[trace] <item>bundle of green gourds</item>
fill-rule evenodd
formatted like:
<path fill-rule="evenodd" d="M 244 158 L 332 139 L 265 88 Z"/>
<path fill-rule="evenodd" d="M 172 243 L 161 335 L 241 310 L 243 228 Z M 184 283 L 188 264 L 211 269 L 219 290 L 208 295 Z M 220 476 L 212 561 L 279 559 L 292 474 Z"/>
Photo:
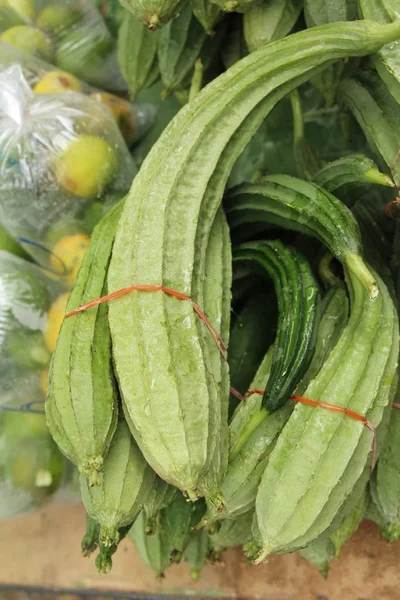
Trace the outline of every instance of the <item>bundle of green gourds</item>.
<path fill-rule="evenodd" d="M 190 100 L 170 123 L 148 154 L 127 196 L 98 223 L 71 294 L 51 366 L 46 411 L 50 431 L 62 451 L 80 470 L 82 496 L 88 516 L 88 529 L 81 546 L 86 556 L 98 548 L 96 566 L 105 573 L 122 537 L 130 535 L 143 561 L 161 576 L 170 564 L 186 559 L 196 579 L 206 560 L 215 561 L 223 549 L 242 544 L 247 559 L 259 564 L 272 554 L 299 551 L 324 572 L 365 515 L 378 521 L 387 540 L 400 538 L 400 455 L 397 451 L 400 415 L 395 406 L 399 344 L 397 299 L 400 232 L 393 219 L 400 176 L 400 130 L 399 19 L 390 0 L 359 0 L 359 17 L 373 19 L 344 22 L 356 17 L 352 0 L 306 0 L 302 22 L 303 3 L 292 0 L 225 0 L 184 2 L 180 0 L 123 0 L 130 12 L 120 31 L 120 61 L 133 93 L 162 76 L 166 92 L 186 92 Z M 270 111 L 289 95 L 293 117 L 293 158 L 298 175 L 262 171 L 234 188 L 226 185 Z M 334 162 L 321 160 L 307 141 L 302 106 L 311 90 L 317 91 L 324 104 L 320 120 L 336 112 L 345 126 L 353 131 Z M 214 61 L 223 57 L 227 70 L 202 88 L 195 63 L 200 56 L 205 76 Z M 223 9 L 243 13 L 226 16 Z M 297 20 L 297 32 L 287 36 Z"/>

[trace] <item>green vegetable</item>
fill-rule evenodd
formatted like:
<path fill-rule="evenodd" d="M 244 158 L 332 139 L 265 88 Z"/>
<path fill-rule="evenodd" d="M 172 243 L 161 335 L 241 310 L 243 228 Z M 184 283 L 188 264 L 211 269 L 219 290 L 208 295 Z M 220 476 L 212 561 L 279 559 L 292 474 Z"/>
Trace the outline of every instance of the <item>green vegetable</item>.
<path fill-rule="evenodd" d="M 86 515 L 86 532 L 81 542 L 81 546 L 82 556 L 86 557 L 90 556 L 97 548 L 99 544 L 100 526 L 98 522 L 88 515 Z"/>
<path fill-rule="evenodd" d="M 106 548 L 117 544 L 120 540 L 119 528 L 130 526 L 137 516 L 150 491 L 155 479 L 155 474 L 147 464 L 132 437 L 126 423 L 121 420 L 118 425 L 111 444 L 110 449 L 104 461 L 103 471 L 100 476 L 99 486 L 89 487 L 86 479 L 82 474 L 80 480 L 82 498 L 87 512 L 91 518 L 100 524 L 99 541 Z"/>
<path fill-rule="evenodd" d="M 254 6 L 261 3 L 264 0 L 211 0 L 216 4 L 225 12 L 238 12 L 240 13 L 245 12 L 250 9 Z"/>
<path fill-rule="evenodd" d="M 291 31 L 297 20 L 303 8 L 303 0 L 268 0 L 254 6 L 245 12 L 243 19 L 244 31 L 244 35 L 249 52 L 253 52 L 270 42 L 284 37 Z"/>
<path fill-rule="evenodd" d="M 200 578 L 201 571 L 205 563 L 209 550 L 210 541 L 208 532 L 203 530 L 194 534 L 187 546 L 184 552 L 184 560 L 189 564 L 191 571 L 191 576 L 194 581 L 198 581 Z"/>
<path fill-rule="evenodd" d="M 169 505 L 174 499 L 177 492 L 176 488 L 168 484 L 158 477 L 157 476 L 143 507 L 143 511 L 146 520 L 145 525 L 145 532 L 149 535 L 153 535 L 157 529 L 158 517 L 161 510 Z"/>
<path fill-rule="evenodd" d="M 220 8 L 209 0 L 191 0 L 191 4 L 194 15 L 202 25 L 208 35 L 212 35 L 214 33 L 215 27 L 220 20 L 222 16 Z"/>
<path fill-rule="evenodd" d="M 270 554 L 301 547 L 324 531 L 338 512 L 343 500 L 356 483 L 360 473 L 364 468 L 371 450 L 371 433 L 363 424 L 344 415 L 298 404 L 278 440 L 267 466 L 258 491 L 256 503 L 257 520 L 261 535 L 263 548 L 257 559 L 257 563 Z M 353 304 L 350 319 L 339 341 L 315 379 L 308 386 L 304 393 L 305 397 L 346 407 L 368 417 L 377 426 L 381 421 L 384 407 L 388 404 L 393 377 L 393 366 L 398 360 L 398 325 L 393 303 L 384 284 L 379 282 L 380 295 L 372 300 L 354 276 L 349 277 Z"/>
<path fill-rule="evenodd" d="M 190 83 L 195 62 L 199 56 L 202 48 L 207 39 L 207 34 L 202 26 L 193 14 L 189 3 L 182 10 L 179 15 L 164 27 L 158 34 L 157 46 L 158 62 L 162 80 L 164 85 L 163 96 L 166 97 L 172 92 L 187 87 Z"/>
<path fill-rule="evenodd" d="M 223 521 L 220 528 L 217 532 L 210 535 L 210 542 L 213 554 L 217 556 L 221 552 L 228 548 L 245 544 L 249 539 L 251 535 L 251 525 L 254 512 L 251 510 L 240 515 L 236 518 Z"/>
<path fill-rule="evenodd" d="M 359 229 L 356 221 L 347 207 L 335 197 L 316 185 L 284 175 L 264 177 L 253 184 L 245 184 L 230 192 L 226 201 L 227 214 L 234 238 L 237 229 L 249 222 L 274 223 L 287 228 L 313 235 L 325 243 L 332 253 L 350 269 L 369 290 L 372 298 L 378 293 L 374 278 L 361 257 L 361 242 Z"/>
<path fill-rule="evenodd" d="M 169 22 L 175 15 L 179 14 L 180 9 L 184 7 L 187 1 L 188 0 L 120 0 L 121 4 L 138 18 L 144 22 L 150 30 L 155 30 Z"/>
<path fill-rule="evenodd" d="M 311 362 L 315 341 L 315 327 L 317 320 L 317 309 L 319 297 L 319 291 L 307 261 L 297 251 L 286 249 L 279 241 L 273 242 L 251 242 L 238 247 L 234 254 L 234 261 L 242 262 L 252 265 L 259 271 L 266 273 L 273 279 L 278 300 L 279 313 L 277 331 L 273 354 L 271 373 L 265 388 L 260 414 L 251 421 L 231 451 L 231 459 L 236 456 L 247 437 L 268 414 L 276 411 L 286 402 Z"/>
<path fill-rule="evenodd" d="M 395 97 L 399 102 L 400 94 L 399 90 L 400 76 L 400 48 L 398 43 L 391 43 L 384 46 L 373 59 L 374 65 L 381 77 Z M 362 18 L 370 19 L 382 23 L 390 23 L 399 20 L 398 8 L 394 0 L 358 0 L 359 13 Z"/>
<path fill-rule="evenodd" d="M 354 203 L 368 185 L 375 184 L 385 186 L 393 186 L 392 180 L 385 174 L 380 172 L 375 163 L 367 156 L 360 154 L 353 154 L 341 158 L 328 164 L 317 172 L 313 178 L 314 182 L 328 191 L 336 194 L 340 197 L 340 190 L 345 186 L 349 186 L 349 194 Z"/>
<path fill-rule="evenodd" d="M 111 362 L 111 343 L 107 317 L 108 305 L 104 303 L 98 306 L 64 320 L 52 360 L 49 377 L 49 388 L 46 400 L 46 413 L 50 432 L 62 451 L 89 479 L 91 483 L 96 483 L 97 473 L 101 470 L 116 427 L 118 411 L 116 389 Z M 105 291 L 104 283 L 114 238 L 115 231 L 122 207 L 119 202 L 95 228 L 67 306 L 68 311 L 78 307 L 89 301 L 102 296 Z"/>
<path fill-rule="evenodd" d="M 228 519 L 232 518 L 247 511 L 254 506 L 258 486 L 277 437 L 288 418 L 293 408 L 293 403 L 288 403 L 285 407 L 263 420 L 245 442 L 237 456 L 229 461 L 227 473 L 221 487 L 227 506 L 225 512 L 219 513 L 210 505 L 202 523 L 209 527 L 217 520 Z M 307 381 L 311 380 L 320 369 L 329 355 L 346 323 L 348 311 L 348 305 L 345 290 L 336 283 L 327 293 L 323 301 L 323 315 L 319 324 L 317 341 L 314 356 L 308 371 L 295 393 L 301 393 Z M 236 411 L 230 426 L 230 447 L 234 448 L 247 426 L 259 412 L 261 407 L 261 395 L 254 395 L 241 402 Z M 265 356 L 249 389 L 258 389 L 263 387 L 270 376 L 273 352 L 273 346 Z"/>
<path fill-rule="evenodd" d="M 306 22 L 308 27 L 341 21 L 351 21 L 357 19 L 357 4 L 356 0 L 336 0 L 333 2 L 329 0 L 304 0 L 304 9 Z"/>
<path fill-rule="evenodd" d="M 137 283 L 163 284 L 192 297 L 193 282 L 204 277 L 203 267 L 208 237 L 231 167 L 260 123 L 279 99 L 330 62 L 344 57 L 369 53 L 399 36 L 400 25 L 377 26 L 370 23 L 358 22 L 329 25 L 299 33 L 269 45 L 243 60 L 202 90 L 188 106 L 179 113 L 157 142 L 134 181 L 119 224 L 108 276 L 109 288 L 115 290 Z M 113 357 L 126 413 L 134 435 L 146 458 L 163 479 L 196 497 L 200 478 L 211 458 L 209 440 L 219 435 L 218 431 L 209 431 L 210 388 L 213 384 L 201 355 L 199 328 L 204 326 L 189 303 L 160 293 L 136 292 L 109 304 L 109 318 L 113 341 Z M 345 259 L 365 277 L 372 293 L 376 292 L 371 274 L 352 254 Z"/>
<path fill-rule="evenodd" d="M 225 69 L 229 69 L 234 64 L 248 54 L 246 44 L 243 33 L 243 20 L 238 14 L 232 14 L 229 18 L 227 32 L 221 50 L 221 56 Z"/>
<path fill-rule="evenodd" d="M 157 35 L 153 32 L 149 32 L 145 25 L 132 14 L 128 11 L 124 11 L 123 21 L 119 31 L 118 40 L 118 58 L 121 71 L 128 85 L 130 94 L 133 99 L 140 90 L 150 87 L 159 79 L 159 68 L 157 58 Z"/>
<path fill-rule="evenodd" d="M 146 518 L 142 510 L 129 532 L 129 536 L 134 543 L 140 557 L 144 564 L 155 571 L 158 579 L 162 579 L 166 570 L 171 564 L 170 558 L 171 556 L 171 545 L 168 531 L 164 531 L 159 525 L 154 534 L 150 536 L 146 534 Z"/>

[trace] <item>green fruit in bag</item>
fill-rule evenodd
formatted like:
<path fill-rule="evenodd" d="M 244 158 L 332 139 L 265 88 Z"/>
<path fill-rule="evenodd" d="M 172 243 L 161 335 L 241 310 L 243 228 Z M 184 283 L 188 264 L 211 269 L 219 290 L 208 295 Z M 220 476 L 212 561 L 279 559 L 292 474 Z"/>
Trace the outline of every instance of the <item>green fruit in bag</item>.
<path fill-rule="evenodd" d="M 37 27 L 42 30 L 58 39 L 60 39 L 80 22 L 82 14 L 72 7 L 61 4 L 48 4 L 39 14 L 36 20 Z"/>
<path fill-rule="evenodd" d="M 47 62 L 53 62 L 54 49 L 51 39 L 45 35 L 42 31 L 33 27 L 25 25 L 18 25 L 8 29 L 1 35 L 0 39 L 16 48 L 26 52 Z"/>
<path fill-rule="evenodd" d="M 33 437 L 23 439 L 16 444 L 12 444 L 8 449 L 8 455 L 5 462 L 4 478 L 9 478 L 14 488 L 21 490 L 31 495 L 34 501 L 39 501 L 54 492 L 58 487 L 61 480 L 63 469 L 63 459 L 56 446 L 47 433 L 46 436 L 41 438 Z"/>
<path fill-rule="evenodd" d="M 88 27 L 80 27 L 65 35 L 57 47 L 55 61 L 58 67 L 61 69 L 74 74 L 84 80 L 91 81 L 91 70 L 95 70 L 100 68 L 104 60 L 113 48 L 113 41 L 110 35 L 106 33 L 96 31 Z"/>

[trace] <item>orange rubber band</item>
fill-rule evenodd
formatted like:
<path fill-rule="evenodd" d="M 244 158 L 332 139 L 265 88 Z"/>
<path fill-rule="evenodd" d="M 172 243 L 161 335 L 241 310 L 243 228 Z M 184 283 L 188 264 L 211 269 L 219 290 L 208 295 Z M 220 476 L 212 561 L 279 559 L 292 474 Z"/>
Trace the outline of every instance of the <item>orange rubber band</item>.
<path fill-rule="evenodd" d="M 237 390 L 234 387 L 230 386 L 230 393 L 239 400 L 241 401 L 244 400 L 245 397 Z"/>
<path fill-rule="evenodd" d="M 376 428 L 366 417 L 350 409 L 311 399 L 295 395 L 291 395 L 290 399 L 310 406 L 317 407 L 344 414 L 352 419 L 363 423 L 373 434 L 372 448 L 371 465 L 371 472 L 375 466 L 376 450 Z M 249 396 L 253 394 L 264 394 L 264 390 L 260 389 L 252 389 L 247 392 L 246 396 Z M 400 409 L 400 404 L 398 406 Z"/>
<path fill-rule="evenodd" d="M 400 403 L 393 403 L 392 405 L 392 409 L 393 408 L 399 409 L 400 407 Z"/>
<path fill-rule="evenodd" d="M 65 315 L 65 318 L 69 318 L 75 315 L 106 302 L 108 302 L 124 296 L 134 291 L 157 292 L 161 291 L 180 300 L 190 302 L 195 312 L 205 324 L 222 357 L 227 360 L 226 354 L 227 346 L 219 333 L 198 305 L 188 296 L 172 289 L 161 285 L 141 284 L 135 284 L 93 300 L 71 311 Z"/>

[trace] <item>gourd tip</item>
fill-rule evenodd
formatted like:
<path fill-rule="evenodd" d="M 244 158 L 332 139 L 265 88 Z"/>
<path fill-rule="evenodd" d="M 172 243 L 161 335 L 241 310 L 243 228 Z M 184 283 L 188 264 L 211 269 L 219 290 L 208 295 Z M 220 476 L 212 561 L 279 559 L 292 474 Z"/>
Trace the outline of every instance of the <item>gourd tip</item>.
<path fill-rule="evenodd" d="M 199 497 L 197 490 L 193 488 L 189 488 L 184 491 L 184 494 L 188 501 L 193 502 L 197 501 Z"/>
<path fill-rule="evenodd" d="M 100 484 L 99 473 L 102 469 L 104 461 L 102 457 L 96 456 L 98 457 L 93 457 L 86 460 L 80 468 L 80 472 L 87 478 L 89 487 L 92 487 Z"/>
<path fill-rule="evenodd" d="M 153 31 L 159 28 L 161 25 L 159 17 L 156 13 L 151 13 L 153 14 L 149 14 L 146 18 L 146 22 L 149 30 Z"/>
<path fill-rule="evenodd" d="M 100 552 L 96 558 L 95 564 L 98 572 L 102 574 L 106 574 L 110 572 L 112 568 L 112 560 L 110 555 L 102 552 Z"/>
<path fill-rule="evenodd" d="M 268 562 L 268 559 L 270 555 L 270 550 L 264 547 L 263 547 L 256 556 L 253 561 L 253 564 L 257 565 Z"/>

